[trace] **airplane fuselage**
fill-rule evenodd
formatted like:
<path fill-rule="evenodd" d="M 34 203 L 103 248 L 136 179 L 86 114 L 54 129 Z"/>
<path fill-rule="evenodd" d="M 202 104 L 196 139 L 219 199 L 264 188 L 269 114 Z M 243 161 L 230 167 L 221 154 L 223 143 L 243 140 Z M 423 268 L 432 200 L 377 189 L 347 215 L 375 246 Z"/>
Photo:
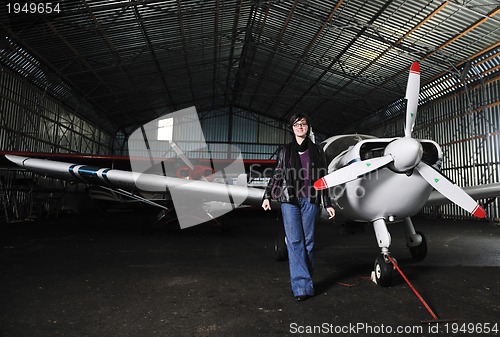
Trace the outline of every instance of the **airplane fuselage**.
<path fill-rule="evenodd" d="M 375 172 L 366 175 L 348 183 L 330 189 L 332 200 L 337 211 L 345 220 L 365 222 L 372 222 L 378 219 L 383 219 L 391 221 L 398 221 L 414 215 L 419 212 L 426 202 L 433 189 L 415 170 L 410 176 L 404 173 L 396 173 L 388 168 L 383 168 Z"/>
<path fill-rule="evenodd" d="M 387 221 L 399 221 L 417 214 L 425 204 L 433 189 L 420 174 L 416 169 L 398 169 L 394 162 L 379 169 L 358 177 L 354 180 L 328 188 L 339 220 L 344 221 L 372 222 L 379 219 L 383 219 Z M 404 143 L 408 138 L 380 138 L 364 135 L 343 135 L 329 138 L 322 144 L 329 162 L 329 173 L 363 161 L 369 159 L 388 155 L 392 148 L 399 147 L 399 152 L 391 155 L 400 158 L 410 151 L 411 143 Z M 442 159 L 442 151 L 437 143 L 427 140 L 420 140 L 419 158 L 438 169 Z"/>

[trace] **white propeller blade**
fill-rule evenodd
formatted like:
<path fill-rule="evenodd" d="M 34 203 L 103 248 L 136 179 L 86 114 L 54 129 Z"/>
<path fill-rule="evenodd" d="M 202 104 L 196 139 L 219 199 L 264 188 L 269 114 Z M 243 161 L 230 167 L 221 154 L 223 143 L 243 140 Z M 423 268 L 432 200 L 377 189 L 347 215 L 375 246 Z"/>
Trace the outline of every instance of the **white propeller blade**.
<path fill-rule="evenodd" d="M 359 177 L 363 175 L 376 170 L 383 166 L 384 166 L 393 161 L 393 157 L 390 155 L 386 155 L 386 156 L 374 158 L 369 160 L 359 161 L 344 167 L 333 172 L 317 180 L 314 184 L 314 188 L 317 190 L 322 190 L 331 187 L 343 184 L 350 181 L 354 180 Z"/>
<path fill-rule="evenodd" d="M 454 203 L 477 217 L 484 218 L 486 214 L 485 210 L 473 199 L 457 185 L 453 183 L 443 175 L 425 163 L 421 162 L 416 168 L 422 177 L 433 187 L 444 196 Z"/>
<path fill-rule="evenodd" d="M 408 79 L 405 99 L 407 100 L 406 111 L 405 137 L 411 137 L 416 118 L 420 86 L 420 67 L 418 62 L 413 62 L 410 71 Z"/>

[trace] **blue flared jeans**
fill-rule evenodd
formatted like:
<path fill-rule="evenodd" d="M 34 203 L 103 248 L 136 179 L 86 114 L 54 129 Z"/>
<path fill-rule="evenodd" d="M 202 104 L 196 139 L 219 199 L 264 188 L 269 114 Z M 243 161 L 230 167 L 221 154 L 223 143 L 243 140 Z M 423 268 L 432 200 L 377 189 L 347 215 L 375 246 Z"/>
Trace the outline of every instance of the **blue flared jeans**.
<path fill-rule="evenodd" d="M 281 207 L 285 230 L 288 253 L 291 285 L 294 296 L 314 295 L 314 288 L 312 280 L 313 268 L 313 258 L 314 234 L 316 218 L 319 211 L 319 205 L 310 203 L 309 198 L 298 198 L 298 204 L 286 203 L 282 203 Z"/>

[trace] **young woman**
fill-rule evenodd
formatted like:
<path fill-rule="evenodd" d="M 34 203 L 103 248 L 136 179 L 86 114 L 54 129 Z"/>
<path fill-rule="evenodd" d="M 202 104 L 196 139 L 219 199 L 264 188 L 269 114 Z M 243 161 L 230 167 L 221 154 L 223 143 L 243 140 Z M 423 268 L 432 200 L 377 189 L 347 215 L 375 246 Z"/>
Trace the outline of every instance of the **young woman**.
<path fill-rule="evenodd" d="M 294 141 L 280 148 L 275 169 L 266 189 L 263 200 L 262 206 L 264 210 L 271 210 L 270 199 L 276 200 L 281 203 L 281 208 L 287 241 L 291 285 L 294 296 L 297 301 L 302 301 L 314 295 L 314 287 L 312 283 L 314 235 L 315 224 L 321 201 L 329 214 L 331 220 L 336 214 L 328 195 L 328 190 L 317 191 L 312 187 L 315 181 L 327 174 L 327 166 L 323 150 L 309 139 L 309 119 L 307 115 L 298 112 L 290 120 L 290 126 L 294 135 Z"/>

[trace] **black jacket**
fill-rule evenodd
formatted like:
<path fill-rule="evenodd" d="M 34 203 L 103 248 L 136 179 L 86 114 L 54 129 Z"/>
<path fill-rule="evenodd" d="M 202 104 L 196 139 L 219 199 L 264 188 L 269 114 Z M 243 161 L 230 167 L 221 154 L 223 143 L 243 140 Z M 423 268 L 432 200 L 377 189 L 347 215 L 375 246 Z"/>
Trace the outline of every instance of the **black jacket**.
<path fill-rule="evenodd" d="M 293 180 L 294 175 L 291 173 L 292 165 L 290 160 L 291 154 L 291 144 L 288 144 L 280 148 L 277 159 L 277 163 L 272 175 L 266 188 L 263 199 L 275 200 L 279 202 L 292 203 L 296 203 L 297 199 L 295 188 L 296 184 Z M 312 163 L 312 169 L 311 184 L 314 184 L 314 179 L 318 179 L 327 174 L 327 168 L 326 161 L 323 149 L 319 145 L 314 145 L 313 150 L 317 151 L 316 156 L 319 159 L 317 163 Z M 318 204 L 322 201 L 324 207 L 327 208 L 332 206 L 330 197 L 328 193 L 328 189 L 321 191 L 314 191 L 310 198 L 310 202 Z M 315 176 L 314 171 L 317 172 Z"/>

